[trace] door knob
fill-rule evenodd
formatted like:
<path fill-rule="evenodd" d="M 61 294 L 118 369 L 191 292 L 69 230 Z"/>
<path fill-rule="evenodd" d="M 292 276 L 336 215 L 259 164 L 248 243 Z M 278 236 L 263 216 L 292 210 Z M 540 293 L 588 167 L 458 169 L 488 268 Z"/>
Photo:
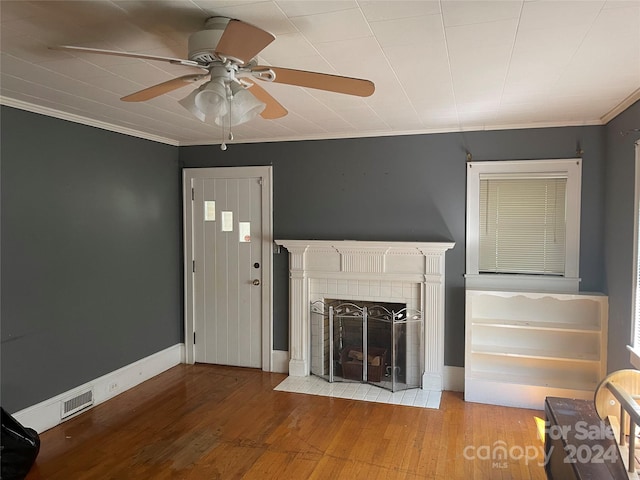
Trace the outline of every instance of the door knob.
<path fill-rule="evenodd" d="M 260 280 L 258 279 L 254 279 L 252 282 L 253 285 L 255 286 L 259 286 L 260 284 Z"/>

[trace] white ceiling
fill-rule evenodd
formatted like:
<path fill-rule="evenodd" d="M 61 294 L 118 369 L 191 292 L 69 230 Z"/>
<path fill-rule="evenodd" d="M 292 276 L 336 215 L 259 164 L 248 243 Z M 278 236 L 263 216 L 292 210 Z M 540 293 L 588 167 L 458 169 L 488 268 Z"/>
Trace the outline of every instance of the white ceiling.
<path fill-rule="evenodd" d="M 274 141 L 547 126 L 601 124 L 640 97 L 640 0 L 522 1 L 389 1 L 377 0 L 293 1 L 289 0 L 243 1 L 193 0 L 137 1 L 0 1 L 1 38 L 0 83 L 1 103 L 178 145 L 221 143 L 220 127 L 201 123 L 176 102 L 193 89 L 192 85 L 144 103 L 121 102 L 120 97 L 171 78 L 199 71 L 160 62 L 48 50 L 49 45 L 64 44 L 186 58 L 188 34 L 200 30 L 206 17 L 220 15 L 240 19 L 273 33 L 277 38 L 257 58 L 263 64 L 365 78 L 374 81 L 377 90 L 371 97 L 362 98 L 279 84 L 260 84 L 290 111 L 286 117 L 275 120 L 256 119 L 232 129 L 237 142 Z"/>

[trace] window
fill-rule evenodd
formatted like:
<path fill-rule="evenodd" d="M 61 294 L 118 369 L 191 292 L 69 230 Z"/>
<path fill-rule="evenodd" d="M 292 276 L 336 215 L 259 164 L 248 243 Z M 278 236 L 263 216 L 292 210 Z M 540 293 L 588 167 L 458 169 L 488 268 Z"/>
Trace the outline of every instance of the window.
<path fill-rule="evenodd" d="M 581 159 L 563 160 L 541 160 L 485 162 L 468 162 L 467 170 L 467 286 L 471 288 L 539 289 L 561 292 L 578 292 L 578 283 Z"/>
<path fill-rule="evenodd" d="M 632 293 L 631 297 L 632 301 L 632 325 L 633 329 L 632 336 L 632 347 L 631 362 L 636 368 L 640 368 L 640 141 L 635 144 L 635 188 L 634 211 L 634 223 L 633 264 Z"/>
<path fill-rule="evenodd" d="M 513 273 L 563 275 L 565 264 L 565 214 L 566 178 L 498 178 L 480 175 L 479 256 L 479 271 L 483 273 Z"/>

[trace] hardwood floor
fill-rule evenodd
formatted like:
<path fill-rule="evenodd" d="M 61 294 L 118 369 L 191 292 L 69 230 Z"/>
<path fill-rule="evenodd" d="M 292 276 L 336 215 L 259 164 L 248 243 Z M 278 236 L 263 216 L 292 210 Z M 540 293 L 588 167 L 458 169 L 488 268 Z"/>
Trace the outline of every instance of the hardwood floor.
<path fill-rule="evenodd" d="M 542 445 L 536 436 L 534 415 L 543 416 L 543 412 L 466 403 L 460 393 L 444 392 L 440 410 L 392 405 L 273 391 L 286 375 L 265 373 L 257 370 L 207 365 L 180 365 L 42 434 L 40 455 L 26 480 L 139 479 L 427 479 L 544 479 Z M 500 446 L 506 447 L 507 457 L 500 460 L 490 459 Z"/>

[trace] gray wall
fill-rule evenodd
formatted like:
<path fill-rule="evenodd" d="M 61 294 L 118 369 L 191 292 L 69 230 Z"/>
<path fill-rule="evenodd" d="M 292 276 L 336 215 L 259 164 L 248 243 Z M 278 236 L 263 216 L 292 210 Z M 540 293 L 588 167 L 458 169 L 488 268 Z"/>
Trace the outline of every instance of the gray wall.
<path fill-rule="evenodd" d="M 182 341 L 181 196 L 178 148 L 55 119 L 2 106 L 1 121 L 1 399 L 2 406 L 12 412 L 32 405 Z"/>
<path fill-rule="evenodd" d="M 581 290 L 608 291 L 610 298 L 610 369 L 628 367 L 627 353 L 615 354 L 628 340 L 630 324 L 631 219 L 633 192 L 633 141 L 637 134 L 621 138 L 619 130 L 640 126 L 638 103 L 605 127 L 574 127 L 318 141 L 231 145 L 225 153 L 215 146 L 172 147 L 33 114 L 1 106 L 2 267 L 1 272 L 1 404 L 10 411 L 19 410 L 182 341 L 181 199 L 179 167 L 274 165 L 274 224 L 276 237 L 373 240 L 456 241 L 455 249 L 447 253 L 446 318 L 446 365 L 462 366 L 464 357 L 464 317 L 465 151 L 470 150 L 474 160 L 495 160 L 575 157 L 578 145 L 584 150 L 581 240 Z M 275 348 L 287 350 L 288 324 L 287 315 L 288 255 L 275 255 Z"/>
<path fill-rule="evenodd" d="M 624 347 L 631 341 L 632 315 L 633 242 L 634 208 L 635 152 L 634 142 L 640 138 L 640 132 L 629 132 L 627 130 L 640 128 L 640 101 L 635 104 L 611 121 L 606 128 L 607 161 L 606 166 L 606 199 L 605 204 L 606 212 L 605 233 L 606 290 L 609 296 L 609 371 L 630 367 L 628 350 Z M 619 132 L 628 132 L 625 136 Z"/>
<path fill-rule="evenodd" d="M 603 256 L 605 127 L 567 127 L 562 128 L 498 131 L 335 140 L 232 145 L 224 153 L 216 146 L 180 147 L 180 161 L 186 167 L 257 165 L 273 165 L 274 185 L 274 234 L 276 238 L 435 241 L 455 241 L 455 248 L 447 252 L 445 364 L 462 367 L 464 358 L 464 300 L 466 179 L 465 152 L 470 150 L 474 160 L 497 160 L 575 157 L 578 146 L 584 150 L 580 270 L 582 280 L 581 289 L 587 291 L 603 291 Z M 288 282 L 286 254 L 276 255 L 276 271 L 274 275 L 275 313 L 275 349 L 287 349 L 288 333 L 286 307 Z"/>

